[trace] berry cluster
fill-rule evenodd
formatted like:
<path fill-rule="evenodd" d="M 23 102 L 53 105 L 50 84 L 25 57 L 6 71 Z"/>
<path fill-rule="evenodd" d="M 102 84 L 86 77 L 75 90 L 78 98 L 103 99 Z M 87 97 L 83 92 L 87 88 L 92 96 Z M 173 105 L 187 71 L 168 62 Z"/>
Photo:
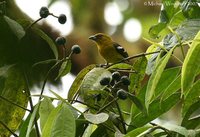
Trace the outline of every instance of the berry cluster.
<path fill-rule="evenodd" d="M 55 42 L 58 46 L 63 46 L 64 47 L 64 50 L 67 50 L 65 49 L 66 39 L 64 37 L 58 37 L 56 38 Z M 79 45 L 74 45 L 72 46 L 71 51 L 72 54 L 79 54 L 81 52 L 81 49 Z M 66 52 L 66 51 L 65 52 Z"/>
<path fill-rule="evenodd" d="M 54 16 L 54 17 L 58 18 L 58 22 L 61 24 L 66 24 L 64 23 L 68 20 L 67 19 L 66 15 L 62 14 L 61 14 L 58 16 L 56 16 L 49 12 L 49 9 L 46 7 L 41 7 L 40 12 L 39 13 L 41 18 L 45 18 L 49 16 L 50 15 Z"/>
<path fill-rule="evenodd" d="M 126 99 L 128 95 L 127 96 L 127 91 L 123 89 L 118 89 L 117 86 L 121 84 L 125 86 L 131 85 L 130 84 L 130 80 L 128 76 L 120 76 L 122 75 L 118 72 L 113 72 L 112 74 L 112 78 L 108 77 L 104 77 L 104 78 L 100 80 L 100 84 L 104 86 L 110 87 L 111 90 L 115 91 L 116 88 L 117 90 L 117 92 L 115 93 L 119 99 L 125 100 Z"/>
<path fill-rule="evenodd" d="M 61 24 L 65 24 L 67 20 L 67 19 L 66 15 L 62 14 L 61 14 L 58 16 L 57 16 L 52 13 L 50 13 L 48 8 L 46 7 L 41 7 L 39 13 L 40 14 L 40 18 L 35 21 L 28 26 L 27 29 L 27 30 L 33 26 L 35 24 L 41 20 L 48 17 L 50 15 L 54 17 L 58 18 L 58 22 Z"/>

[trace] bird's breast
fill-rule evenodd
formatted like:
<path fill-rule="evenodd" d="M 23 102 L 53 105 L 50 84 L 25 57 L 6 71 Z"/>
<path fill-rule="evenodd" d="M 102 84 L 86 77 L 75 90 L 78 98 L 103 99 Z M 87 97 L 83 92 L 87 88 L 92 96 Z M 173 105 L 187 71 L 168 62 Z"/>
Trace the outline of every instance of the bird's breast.
<path fill-rule="evenodd" d="M 114 63 L 119 61 L 124 58 L 120 55 L 120 54 L 116 52 L 115 48 L 112 46 L 105 46 L 101 48 L 99 48 L 99 52 L 102 57 L 109 63 Z"/>

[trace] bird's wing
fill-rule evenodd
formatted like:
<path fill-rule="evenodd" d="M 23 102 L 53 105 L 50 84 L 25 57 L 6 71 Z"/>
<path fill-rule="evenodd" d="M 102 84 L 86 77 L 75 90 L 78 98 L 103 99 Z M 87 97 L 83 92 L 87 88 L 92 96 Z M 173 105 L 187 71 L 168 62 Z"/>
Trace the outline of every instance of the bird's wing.
<path fill-rule="evenodd" d="M 124 48 L 117 43 L 113 43 L 114 48 L 116 49 L 118 53 L 119 53 L 125 58 L 129 57 L 128 56 L 128 53 L 126 52 Z"/>

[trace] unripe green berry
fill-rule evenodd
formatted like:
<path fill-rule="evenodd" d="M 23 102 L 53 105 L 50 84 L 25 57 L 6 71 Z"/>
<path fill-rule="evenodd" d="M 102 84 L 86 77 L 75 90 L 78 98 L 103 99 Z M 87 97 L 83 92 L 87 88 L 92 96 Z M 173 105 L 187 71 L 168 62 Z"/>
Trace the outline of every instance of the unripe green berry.
<path fill-rule="evenodd" d="M 79 45 L 73 45 L 71 49 L 72 53 L 75 54 L 73 53 L 78 54 L 81 52 L 81 49 Z"/>
<path fill-rule="evenodd" d="M 113 80 L 119 81 L 121 77 L 120 73 L 118 72 L 113 72 L 112 75 Z"/>
<path fill-rule="evenodd" d="M 39 13 L 41 18 L 45 18 L 49 15 L 49 11 L 47 7 L 41 7 L 40 12 Z"/>
<path fill-rule="evenodd" d="M 130 85 L 130 78 L 129 80 L 128 76 L 122 76 L 120 80 L 124 85 Z"/>
<path fill-rule="evenodd" d="M 65 45 L 66 41 L 67 40 L 63 37 L 57 37 L 55 41 L 58 46 L 63 45 Z"/>
<path fill-rule="evenodd" d="M 111 79 L 109 78 L 111 77 L 103 77 L 105 78 L 101 79 L 100 84 L 104 86 L 107 85 L 109 85 Z"/>
<path fill-rule="evenodd" d="M 59 14 L 58 20 L 60 24 L 64 24 L 67 20 L 66 15 L 62 14 L 60 16 Z"/>
<path fill-rule="evenodd" d="M 127 92 L 125 90 L 121 89 L 117 91 L 117 94 L 118 98 L 123 100 L 127 99 Z"/>

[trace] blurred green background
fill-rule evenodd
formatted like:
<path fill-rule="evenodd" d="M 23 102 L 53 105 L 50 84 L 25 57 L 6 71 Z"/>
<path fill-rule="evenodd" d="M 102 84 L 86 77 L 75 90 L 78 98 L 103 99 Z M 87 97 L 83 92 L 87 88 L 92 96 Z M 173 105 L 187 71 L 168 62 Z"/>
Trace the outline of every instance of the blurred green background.
<path fill-rule="evenodd" d="M 66 48 L 70 48 L 74 44 L 79 44 L 82 48 L 82 53 L 73 58 L 73 67 L 72 72 L 76 74 L 84 67 L 92 63 L 104 63 L 103 59 L 98 55 L 97 50 L 93 43 L 88 40 L 89 36 L 99 32 L 102 32 L 111 35 L 114 40 L 125 47 L 129 54 L 130 55 L 143 52 L 147 49 L 150 44 L 146 42 L 143 38 L 151 39 L 148 34 L 149 28 L 153 25 L 157 23 L 159 15 L 161 1 L 145 0 L 103 0 L 99 1 L 85 0 L 51 0 L 47 1 L 45 0 L 39 1 L 35 0 L 31 1 L 21 0 L 16 0 L 16 2 L 21 9 L 27 14 L 35 20 L 39 17 L 39 8 L 42 6 L 48 6 L 50 11 L 51 12 L 58 15 L 62 13 L 67 15 L 68 20 L 66 24 L 60 25 L 55 18 L 49 17 L 41 22 L 40 21 L 40 25 L 44 31 L 54 39 L 58 36 L 61 35 L 65 36 L 67 40 Z M 22 18 L 18 15 L 13 15 L 13 12 L 9 12 L 13 18 Z M 62 49 L 59 49 L 60 53 L 60 57 L 62 57 Z"/>

